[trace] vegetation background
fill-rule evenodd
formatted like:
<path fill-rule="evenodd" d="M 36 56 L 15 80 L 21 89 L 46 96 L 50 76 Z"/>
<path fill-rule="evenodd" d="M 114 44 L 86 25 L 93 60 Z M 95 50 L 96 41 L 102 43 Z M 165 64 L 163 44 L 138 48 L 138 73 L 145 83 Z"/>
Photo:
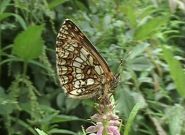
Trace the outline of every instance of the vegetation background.
<path fill-rule="evenodd" d="M 83 0 L 1 0 L 0 3 L 0 135 L 37 135 L 35 128 L 38 128 L 50 135 L 62 134 L 83 135 L 81 124 L 86 127 L 91 124 L 88 120 L 92 114 L 97 110 L 93 107 L 94 101 L 90 99 L 84 100 L 79 100 L 67 98 L 60 86 L 58 80 L 56 73 L 55 60 L 55 42 L 57 33 L 64 19 L 68 18 L 74 21 L 88 37 L 108 63 L 114 73 L 120 73 L 120 82 L 114 94 L 116 105 L 116 109 L 122 121 L 121 134 L 128 135 L 185 135 L 185 72 L 185 0 Z M 122 58 L 123 60 L 123 65 L 119 71 L 117 69 Z M 135 106 L 139 104 L 139 107 Z"/>

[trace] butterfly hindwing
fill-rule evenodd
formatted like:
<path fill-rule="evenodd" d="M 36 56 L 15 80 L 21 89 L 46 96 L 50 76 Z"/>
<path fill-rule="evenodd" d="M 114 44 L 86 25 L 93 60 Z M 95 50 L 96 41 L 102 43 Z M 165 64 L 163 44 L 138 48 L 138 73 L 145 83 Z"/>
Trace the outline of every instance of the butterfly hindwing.
<path fill-rule="evenodd" d="M 75 24 L 71 21 L 67 19 L 68 20 L 65 20 L 57 36 L 56 47 L 57 74 L 58 72 L 60 82 L 63 87 L 63 88 L 68 95 L 75 98 L 85 98 L 92 97 L 103 90 L 104 89 L 104 85 L 106 85 L 107 78 L 108 76 L 110 81 L 113 77 L 112 73 L 109 68 L 107 64 L 95 48 L 86 37 Z"/>

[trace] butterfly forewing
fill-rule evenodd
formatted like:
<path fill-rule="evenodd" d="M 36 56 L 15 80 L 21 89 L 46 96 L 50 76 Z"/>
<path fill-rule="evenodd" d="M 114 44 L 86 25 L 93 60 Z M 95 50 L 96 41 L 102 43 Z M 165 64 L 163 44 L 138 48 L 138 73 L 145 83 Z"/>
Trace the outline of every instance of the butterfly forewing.
<path fill-rule="evenodd" d="M 92 97 L 100 93 L 104 93 L 106 90 L 104 89 L 110 89 L 113 81 L 114 77 L 107 64 L 105 61 L 86 37 L 75 24 L 71 21 L 67 19 L 68 20 L 65 20 L 58 34 L 56 44 L 56 56 L 57 68 L 57 72 L 59 76 L 60 83 L 65 91 L 70 96 L 76 98 L 85 98 Z"/>

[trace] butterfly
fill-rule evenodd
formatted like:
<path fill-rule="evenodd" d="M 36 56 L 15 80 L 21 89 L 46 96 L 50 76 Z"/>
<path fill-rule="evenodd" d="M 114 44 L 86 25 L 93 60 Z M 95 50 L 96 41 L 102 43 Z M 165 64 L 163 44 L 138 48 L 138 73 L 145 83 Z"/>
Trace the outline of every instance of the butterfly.
<path fill-rule="evenodd" d="M 57 36 L 56 43 L 56 64 L 57 72 L 61 86 L 68 95 L 73 98 L 81 98 L 79 99 L 90 98 L 96 96 L 100 97 L 99 98 L 107 96 L 110 92 L 116 85 L 118 80 L 116 76 L 111 71 L 107 63 L 106 62 L 96 49 L 87 38 L 81 31 L 71 20 L 67 19 L 66 19 L 62 25 Z"/>

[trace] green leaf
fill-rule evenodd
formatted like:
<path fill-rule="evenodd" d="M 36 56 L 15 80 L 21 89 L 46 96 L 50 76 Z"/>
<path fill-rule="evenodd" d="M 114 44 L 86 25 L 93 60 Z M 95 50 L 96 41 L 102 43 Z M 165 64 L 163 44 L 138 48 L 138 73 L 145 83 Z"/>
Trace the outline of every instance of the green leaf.
<path fill-rule="evenodd" d="M 14 41 L 13 50 L 13 54 L 14 54 L 26 61 L 33 60 L 31 59 L 37 58 L 39 57 L 43 50 L 44 43 L 41 37 L 42 29 L 43 31 L 43 26 L 32 25 L 34 26 L 29 26 L 26 30 L 19 34 L 18 35 Z"/>
<path fill-rule="evenodd" d="M 48 5 L 49 8 L 52 9 L 61 4 L 69 0 L 52 0 Z"/>
<path fill-rule="evenodd" d="M 133 59 L 127 62 L 129 66 L 129 68 L 134 70 L 137 71 L 150 71 L 153 66 L 149 60 L 145 57 L 141 56 L 138 57 Z"/>
<path fill-rule="evenodd" d="M 171 135 L 181 135 L 184 128 L 183 124 L 185 121 L 185 109 L 179 104 L 174 105 L 176 106 L 168 107 L 168 108 L 166 112 L 167 118 L 168 118 L 169 126 L 170 131 Z"/>
<path fill-rule="evenodd" d="M 172 51 L 173 50 L 171 50 L 166 46 L 162 48 L 163 50 L 163 54 L 164 58 L 168 64 L 170 73 L 173 80 L 174 80 L 177 90 L 180 95 L 181 96 L 185 97 L 185 85 L 184 87 L 185 79 L 185 74 L 182 67 L 180 62 L 174 58 Z"/>
<path fill-rule="evenodd" d="M 80 100 L 77 101 L 77 100 L 71 98 L 67 98 L 65 102 L 66 102 L 66 112 L 71 111 L 71 110 L 76 108 L 80 103 Z"/>
<path fill-rule="evenodd" d="M 68 130 L 63 129 L 59 129 L 55 128 L 53 129 L 52 129 L 48 132 L 51 134 L 63 134 L 68 135 L 66 134 L 74 135 L 78 135 L 76 133 Z"/>
<path fill-rule="evenodd" d="M 133 48 L 129 54 L 129 55 L 128 59 L 131 60 L 135 58 L 140 55 L 143 55 L 144 52 L 149 45 L 148 43 L 141 43 L 143 44 L 139 44 Z"/>
<path fill-rule="evenodd" d="M 139 12 L 139 18 L 144 18 L 151 15 L 155 12 L 156 12 L 156 9 L 154 5 L 149 5 L 147 6 L 140 11 L 142 12 Z"/>
<path fill-rule="evenodd" d="M 132 109 L 135 104 L 135 101 L 128 88 L 128 87 L 121 88 L 121 87 L 117 89 L 116 93 L 117 99 L 116 110 L 117 110 L 120 112 L 118 113 L 122 115 L 126 118 L 128 118 L 130 113 Z"/>
<path fill-rule="evenodd" d="M 124 135 L 129 135 L 130 130 L 134 120 L 140 108 L 142 108 L 144 106 L 143 103 L 144 102 L 138 102 L 133 108 L 129 116 L 126 126 L 125 125 Z"/>
<path fill-rule="evenodd" d="M 45 132 L 37 128 L 35 128 L 35 129 L 39 135 L 47 135 Z"/>
<path fill-rule="evenodd" d="M 121 10 L 122 8 L 122 10 L 125 14 L 132 28 L 135 28 L 137 24 L 136 19 L 136 15 L 134 7 L 130 5 L 125 5 L 123 6 L 122 6 Z"/>
<path fill-rule="evenodd" d="M 8 96 L 10 95 L 5 94 L 4 90 L 1 86 L 0 89 L 0 107 L 1 109 L 0 114 L 3 115 L 7 115 L 13 112 L 13 111 L 16 107 L 17 102 L 11 99 L 12 98 Z"/>
<path fill-rule="evenodd" d="M 0 21 L 1 21 L 6 18 L 12 15 L 9 13 L 0 13 Z"/>
<path fill-rule="evenodd" d="M 155 17 L 157 18 L 153 18 L 148 21 L 144 24 L 140 26 L 136 29 L 135 34 L 134 33 L 135 40 L 144 40 L 150 37 L 154 34 L 156 33 L 156 32 L 161 26 L 165 24 L 168 19 L 166 18 L 168 17 Z"/>
<path fill-rule="evenodd" d="M 11 13 L 5 12 L 7 13 L 0 13 L 0 21 L 1 21 L 11 16 L 14 16 L 18 22 L 19 22 L 23 29 L 27 29 L 25 28 L 27 27 L 25 22 L 23 18 L 19 15 Z"/>
<path fill-rule="evenodd" d="M 27 123 L 26 122 L 26 121 L 12 117 L 11 116 L 12 121 L 18 125 L 19 125 L 23 128 L 21 129 L 25 129 L 29 131 L 32 135 L 36 135 L 36 134 L 35 130 L 31 127 L 32 126 Z"/>
<path fill-rule="evenodd" d="M 50 121 L 52 122 L 50 123 L 58 123 L 72 121 L 84 121 L 84 120 L 79 118 L 75 116 L 63 115 L 58 115 Z"/>
<path fill-rule="evenodd" d="M 2 0 L 0 3 L 0 11 L 1 13 L 5 11 L 8 6 L 9 4 L 10 6 L 10 1 L 12 0 Z"/>

